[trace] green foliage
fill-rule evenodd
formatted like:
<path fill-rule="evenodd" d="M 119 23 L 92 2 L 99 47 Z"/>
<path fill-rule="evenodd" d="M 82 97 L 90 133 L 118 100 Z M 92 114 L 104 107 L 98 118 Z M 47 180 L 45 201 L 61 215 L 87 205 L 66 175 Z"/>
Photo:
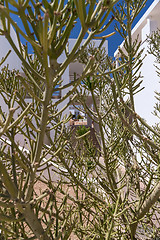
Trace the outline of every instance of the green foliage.
<path fill-rule="evenodd" d="M 64 137 L 65 130 L 68 137 L 72 134 L 65 128 L 65 125 L 71 117 L 65 116 L 61 117 L 62 109 L 57 110 L 57 105 L 61 104 L 66 98 L 71 96 L 85 76 L 93 71 L 92 66 L 93 62 L 92 58 L 86 66 L 82 75 L 77 82 L 64 83 L 62 76 L 67 67 L 72 61 L 76 60 L 83 50 L 90 42 L 96 34 L 102 33 L 110 24 L 104 25 L 111 10 L 116 1 L 113 1 L 104 12 L 102 6 L 106 6 L 106 1 L 100 1 L 97 6 L 97 1 L 90 2 L 86 1 L 57 1 L 33 1 L 28 0 L 16 1 L 1 1 L 0 10 L 0 15 L 1 25 L 0 34 L 4 36 L 22 62 L 23 75 L 15 71 L 11 71 L 7 68 L 3 69 L 1 73 L 1 97 L 6 104 L 6 108 L 1 110 L 1 123 L 0 136 L 2 141 L 0 154 L 1 156 L 0 162 L 3 167 L 1 174 L 2 185 L 1 192 L 1 209 L 0 216 L 2 235 L 7 239 L 61 239 L 59 238 L 68 239 L 76 230 L 74 229 L 77 222 L 77 211 L 78 207 L 74 200 L 68 196 L 67 190 L 63 191 L 64 185 L 68 189 L 65 179 L 70 179 L 68 166 L 69 162 L 62 162 L 66 153 L 65 159 L 67 159 L 70 144 Z M 71 32 L 75 25 L 78 18 L 81 24 L 81 30 L 76 42 L 71 51 L 68 48 L 68 41 Z M 66 95 L 56 102 L 51 101 L 53 92 L 68 88 L 69 87 L 73 88 Z M 18 16 L 22 24 L 19 25 L 12 19 L 13 15 Z M 57 60 L 63 53 L 67 58 L 60 64 Z M 44 185 L 44 190 L 37 192 L 36 185 Z M 83 39 L 88 30 L 90 32 L 85 43 L 81 45 Z M 11 31 L 12 26 L 15 31 L 16 39 L 12 40 Z M 53 182 L 52 170 L 56 176 L 56 179 L 60 179 L 59 182 Z M 29 54 L 30 45 L 33 50 L 33 56 Z M 44 144 L 46 138 L 50 146 Z M 27 42 L 24 46 L 21 39 Z M 25 100 L 25 96 L 30 98 Z M 51 164 L 55 167 L 50 168 Z M 1 63 L 6 59 L 4 58 Z M 74 186 L 72 188 L 74 192 Z"/>
<path fill-rule="evenodd" d="M 116 7 L 113 6 L 120 1 L 82 1 L 73 0 L 65 1 L 61 0 L 36 2 L 31 0 L 21 1 L 3 0 L 0 6 L 1 21 L 2 25 L 0 33 L 4 35 L 22 62 L 24 75 L 15 70 L 11 71 L 7 67 L 3 68 L 0 74 L 0 99 L 5 102 L 5 109 L 1 106 L 0 115 L 0 138 L 1 142 L 0 155 L 0 227 L 3 239 L 37 239 L 41 240 L 58 239 L 97 239 L 104 240 L 121 239 L 126 240 L 155 238 L 160 225 L 159 216 L 160 176 L 159 172 L 160 144 L 160 134 L 158 128 L 152 128 L 139 116 L 135 113 L 134 96 L 141 88 L 141 76 L 139 72 L 142 62 L 141 56 L 142 52 L 138 38 L 132 41 L 131 30 L 133 21 L 144 5 L 146 1 L 125 1 Z M 107 18 L 112 10 L 117 24 L 115 28 L 124 39 L 124 49 L 119 49 L 118 66 L 117 68 L 114 60 L 108 56 L 103 48 L 104 36 L 99 46 L 95 48 L 94 44 L 88 44 L 98 35 L 104 32 L 113 20 Z M 90 118 L 93 124 L 92 129 L 84 126 L 78 128 L 77 131 L 66 126 L 71 117 L 62 113 L 74 100 Z M 84 64 L 84 69 L 80 78 L 68 84 L 63 81 L 63 73 L 72 61 L 78 61 Z M 78 18 L 81 24 L 81 30 L 76 42 L 70 52 L 68 48 L 68 40 Z M 67 94 L 57 101 L 52 101 L 52 94 L 58 90 L 68 89 Z M 11 25 L 15 29 L 18 42 L 18 48 L 14 43 L 10 34 Z M 23 25 L 22 29 L 13 21 L 12 14 L 18 15 Z M 63 53 L 66 57 L 62 63 L 58 63 L 58 59 Z M 29 54 L 28 43 L 32 46 L 34 52 L 33 56 Z M 58 107 L 68 98 L 68 104 L 62 108 Z M 28 42 L 25 46 L 20 42 L 22 37 Z M 82 43 L 83 38 L 88 31 L 86 42 Z M 87 98 L 92 99 L 92 105 L 87 104 Z"/>
<path fill-rule="evenodd" d="M 85 135 L 88 131 L 89 133 L 89 128 L 87 128 L 83 125 L 84 126 L 79 126 L 77 130 L 77 134 L 78 136 L 82 136 Z"/>

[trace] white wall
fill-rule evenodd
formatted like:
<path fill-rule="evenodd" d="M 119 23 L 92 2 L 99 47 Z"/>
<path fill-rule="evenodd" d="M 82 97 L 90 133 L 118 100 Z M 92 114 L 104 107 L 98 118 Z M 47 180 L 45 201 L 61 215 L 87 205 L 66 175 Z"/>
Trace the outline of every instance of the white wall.
<path fill-rule="evenodd" d="M 11 50 L 11 52 L 10 54 L 4 63 L 0 66 L 0 70 L 6 65 L 8 64 L 9 65 L 9 69 L 14 69 L 20 70 L 21 68 L 21 62 L 13 50 L 5 37 L 5 36 L 0 35 L 0 62 L 2 58 L 5 57 L 9 50 Z M 3 112 L 8 113 L 8 108 L 3 99 L 1 95 L 0 96 L 0 107 L 1 107 Z M 18 43 L 16 37 L 16 35 L 12 27 L 11 28 L 11 36 L 13 40 L 13 41 L 18 48 Z M 1 24 L 0 22 L 0 26 L 1 28 Z"/>
<path fill-rule="evenodd" d="M 146 120 L 148 124 L 153 125 L 160 121 L 151 113 L 153 113 L 155 104 L 157 101 L 155 98 L 155 91 L 159 91 L 160 93 L 160 79 L 157 75 L 155 66 L 154 65 L 156 60 L 154 56 L 149 54 L 148 51 L 148 42 L 146 41 L 147 37 L 148 36 L 158 29 L 160 29 L 160 19 L 159 15 L 160 11 L 160 0 L 155 0 L 144 14 L 142 17 L 132 30 L 132 40 L 134 41 L 139 35 L 138 40 L 142 42 L 141 49 L 145 49 L 144 50 L 142 57 L 146 56 L 144 60 L 143 61 L 143 65 L 141 69 L 140 70 L 143 77 L 143 82 L 140 86 L 145 88 L 140 92 L 135 95 L 135 103 L 136 111 L 140 116 Z M 118 58 L 118 48 L 114 55 L 116 59 L 117 56 Z M 124 45 L 124 40 L 120 47 L 123 51 L 124 50 L 123 43 Z"/>
<path fill-rule="evenodd" d="M 19 69 L 20 71 L 21 67 L 21 62 L 15 53 L 14 50 L 13 50 L 5 37 L 6 36 L 0 35 L 0 58 L 1 60 L 3 56 L 4 58 L 6 54 L 7 54 L 10 49 L 11 51 L 11 53 L 10 54 L 6 60 L 1 67 L 1 68 L 7 64 L 9 64 L 9 69 Z M 12 27 L 11 28 L 11 36 L 13 40 L 13 41 L 18 48 L 18 44 L 17 40 L 16 35 Z"/>
<path fill-rule="evenodd" d="M 156 69 L 154 65 L 155 61 L 155 57 L 152 55 L 148 53 L 148 42 L 144 40 L 146 40 L 147 36 L 151 34 L 152 32 L 156 30 L 157 23 L 154 20 L 154 22 L 149 18 L 148 17 L 146 24 L 141 30 L 141 34 L 143 43 L 141 47 L 142 48 L 144 48 L 143 56 L 142 57 L 146 55 L 146 56 L 143 61 L 143 65 L 140 71 L 143 77 L 143 82 L 141 86 L 145 88 L 135 96 L 135 98 L 136 112 L 143 118 L 151 125 L 152 125 L 157 122 L 158 122 L 158 119 L 151 113 L 153 113 L 155 104 L 157 100 L 155 98 L 155 91 L 160 91 L 160 85 L 159 81 L 160 81 L 159 77 L 157 76 Z"/>

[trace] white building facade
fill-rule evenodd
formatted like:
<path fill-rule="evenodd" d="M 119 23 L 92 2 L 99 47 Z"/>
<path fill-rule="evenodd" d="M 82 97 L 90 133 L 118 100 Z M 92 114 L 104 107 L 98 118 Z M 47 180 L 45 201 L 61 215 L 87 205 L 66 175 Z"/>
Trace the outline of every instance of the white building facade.
<path fill-rule="evenodd" d="M 147 37 L 148 36 L 158 29 L 160 29 L 160 16 L 159 18 L 160 10 L 160 0 L 155 0 L 148 9 L 139 21 L 135 26 L 132 31 L 132 38 L 134 42 L 138 35 L 138 40 L 142 42 L 140 49 L 144 49 L 142 57 L 142 60 L 145 55 L 144 61 L 143 59 L 143 64 L 140 70 L 143 77 L 143 82 L 140 87 L 144 87 L 144 89 L 135 95 L 135 104 L 136 112 L 143 118 L 151 125 L 155 124 L 158 120 L 153 114 L 155 104 L 157 101 L 155 98 L 155 91 L 160 92 L 160 80 L 158 76 L 157 77 L 156 69 L 154 65 L 156 60 L 154 56 L 148 53 L 148 42 L 146 41 Z M 115 58 L 118 54 L 118 50 L 114 53 Z M 123 42 L 120 46 L 120 48 L 123 48 Z"/>
<path fill-rule="evenodd" d="M 1 67 L 1 68 L 6 65 L 8 64 L 9 65 L 9 69 L 13 69 L 20 70 L 20 72 L 22 72 L 21 67 L 21 62 L 20 60 L 12 49 L 8 42 L 5 38 L 4 36 L 0 36 L 0 43 L 2 47 L 2 51 L 0 53 L 0 59 L 2 58 L 7 54 L 10 49 L 11 53 L 4 63 Z M 69 83 L 74 80 L 74 76 L 76 76 L 76 79 L 80 77 L 82 73 L 84 68 L 83 64 L 82 64 L 77 61 L 70 63 L 68 67 L 66 69 L 62 77 L 63 83 L 62 81 L 62 85 L 65 85 Z M 87 116 L 84 115 L 76 110 L 72 104 L 71 104 L 63 111 L 63 115 L 68 115 L 71 113 L 76 116 L 75 117 L 74 121 L 72 121 L 73 125 L 85 125 L 91 127 L 93 126 L 91 119 Z M 53 94 L 53 98 L 52 99 L 53 103 L 57 101 L 68 93 L 72 88 L 72 86 L 71 86 Z M 3 112 L 8 113 L 8 108 L 3 100 L 2 96 L 0 94 L 0 105 Z M 59 112 L 68 102 L 71 99 L 67 98 L 57 106 Z M 11 30 L 11 36 L 13 40 L 17 47 L 18 49 L 18 44 L 16 35 L 12 27 Z M 76 39 L 69 39 L 68 46 L 69 44 L 69 52 L 71 51 L 76 41 Z M 63 63 L 65 60 L 65 55 L 64 53 L 58 58 L 58 63 Z M 89 107 L 92 105 L 92 101 L 90 96 L 88 96 L 87 103 Z M 103 46 L 106 50 L 107 54 L 108 52 L 108 41 L 106 40 Z M 98 47 L 101 41 L 102 40 L 94 40 L 95 47 Z M 33 100 L 29 97 L 29 96 L 26 98 L 26 102 L 29 103 Z M 76 117 L 80 115 L 81 114 L 83 118 L 83 120 L 79 121 L 80 120 Z M 20 136 L 16 136 L 20 142 L 23 142 Z M 70 121 L 67 125 L 71 125 Z M 81 42 L 83 43 L 85 40 Z M 17 111 L 16 112 L 18 115 Z"/>

